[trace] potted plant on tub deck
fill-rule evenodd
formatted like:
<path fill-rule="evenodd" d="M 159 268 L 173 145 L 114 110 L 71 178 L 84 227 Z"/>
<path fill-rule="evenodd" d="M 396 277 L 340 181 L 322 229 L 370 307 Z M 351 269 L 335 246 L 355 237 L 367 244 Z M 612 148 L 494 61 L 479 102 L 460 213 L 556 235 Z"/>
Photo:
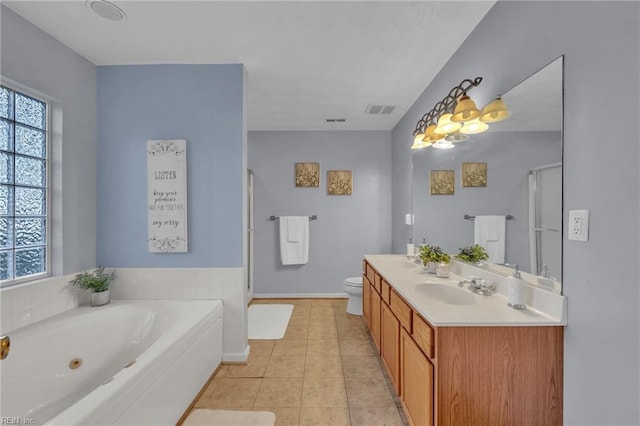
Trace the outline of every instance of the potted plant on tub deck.
<path fill-rule="evenodd" d="M 69 282 L 73 286 L 90 292 L 90 305 L 95 307 L 105 305 L 110 302 L 110 297 L 109 284 L 117 277 L 114 271 L 107 273 L 104 271 L 105 267 L 99 267 L 91 271 L 85 271 L 76 275 L 74 279 Z"/>

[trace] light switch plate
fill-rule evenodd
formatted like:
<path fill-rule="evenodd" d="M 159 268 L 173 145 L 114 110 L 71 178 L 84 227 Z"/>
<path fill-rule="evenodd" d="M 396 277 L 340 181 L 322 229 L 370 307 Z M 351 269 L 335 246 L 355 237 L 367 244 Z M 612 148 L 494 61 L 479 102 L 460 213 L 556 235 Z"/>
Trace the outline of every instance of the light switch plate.
<path fill-rule="evenodd" d="M 588 210 L 570 210 L 569 213 L 568 236 L 568 240 L 582 241 L 586 242 L 588 240 L 589 218 L 589 214 Z"/>

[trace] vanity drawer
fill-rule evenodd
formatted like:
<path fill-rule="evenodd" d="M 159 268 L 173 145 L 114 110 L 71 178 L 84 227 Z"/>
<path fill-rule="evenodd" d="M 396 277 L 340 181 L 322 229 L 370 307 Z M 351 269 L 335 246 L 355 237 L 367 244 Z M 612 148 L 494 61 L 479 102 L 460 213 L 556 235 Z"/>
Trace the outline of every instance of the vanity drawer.
<path fill-rule="evenodd" d="M 382 277 L 377 273 L 375 273 L 374 282 L 374 286 L 377 292 L 380 294 L 382 290 Z"/>
<path fill-rule="evenodd" d="M 376 275 L 375 271 L 371 265 L 367 263 L 366 264 L 366 275 L 369 281 L 373 284 L 375 280 L 375 275 Z"/>
<path fill-rule="evenodd" d="M 410 333 L 412 332 L 412 316 L 413 312 L 409 305 L 392 289 L 390 291 L 390 301 L 389 305 L 391 310 L 395 315 L 398 319 L 403 327 Z"/>
<path fill-rule="evenodd" d="M 384 278 L 382 280 L 381 296 L 384 302 L 388 305 L 390 304 L 390 286 Z"/>
<path fill-rule="evenodd" d="M 416 343 L 429 358 L 433 359 L 434 355 L 435 337 L 433 328 L 421 317 L 417 313 L 413 312 L 413 329 L 412 336 Z"/>

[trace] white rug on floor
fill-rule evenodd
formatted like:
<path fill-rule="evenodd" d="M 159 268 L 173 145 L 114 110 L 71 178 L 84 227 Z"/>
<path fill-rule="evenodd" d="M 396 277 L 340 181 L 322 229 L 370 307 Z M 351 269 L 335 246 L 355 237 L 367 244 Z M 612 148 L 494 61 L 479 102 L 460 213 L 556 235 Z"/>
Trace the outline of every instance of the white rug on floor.
<path fill-rule="evenodd" d="M 248 307 L 248 339 L 282 339 L 284 335 L 293 310 L 293 305 L 289 304 L 254 304 Z"/>
<path fill-rule="evenodd" d="M 210 410 L 212 409 L 196 409 L 191 412 L 183 424 L 185 426 L 265 426 L 273 426 L 276 418 L 275 414 L 271 412 L 261 411 L 254 412 L 250 411 Z"/>

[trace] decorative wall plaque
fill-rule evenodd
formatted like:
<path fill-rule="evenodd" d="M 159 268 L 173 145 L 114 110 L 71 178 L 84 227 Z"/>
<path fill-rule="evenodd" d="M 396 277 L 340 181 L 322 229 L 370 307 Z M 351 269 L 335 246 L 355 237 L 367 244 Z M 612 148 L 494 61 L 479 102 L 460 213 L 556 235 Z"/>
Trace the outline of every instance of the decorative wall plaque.
<path fill-rule="evenodd" d="M 455 187 L 455 174 L 454 170 L 432 170 L 430 173 L 430 189 L 431 195 L 453 195 Z"/>
<path fill-rule="evenodd" d="M 295 171 L 296 175 L 295 177 L 296 187 L 319 187 L 320 181 L 320 163 L 295 163 Z"/>
<path fill-rule="evenodd" d="M 148 140 L 147 146 L 148 237 L 148 252 L 188 252 L 187 228 L 186 140 Z"/>
<path fill-rule="evenodd" d="M 327 172 L 327 191 L 328 195 L 352 195 L 352 170 L 331 170 Z"/>
<path fill-rule="evenodd" d="M 487 187 L 487 163 L 473 162 L 467 163 L 462 163 L 462 187 Z"/>

